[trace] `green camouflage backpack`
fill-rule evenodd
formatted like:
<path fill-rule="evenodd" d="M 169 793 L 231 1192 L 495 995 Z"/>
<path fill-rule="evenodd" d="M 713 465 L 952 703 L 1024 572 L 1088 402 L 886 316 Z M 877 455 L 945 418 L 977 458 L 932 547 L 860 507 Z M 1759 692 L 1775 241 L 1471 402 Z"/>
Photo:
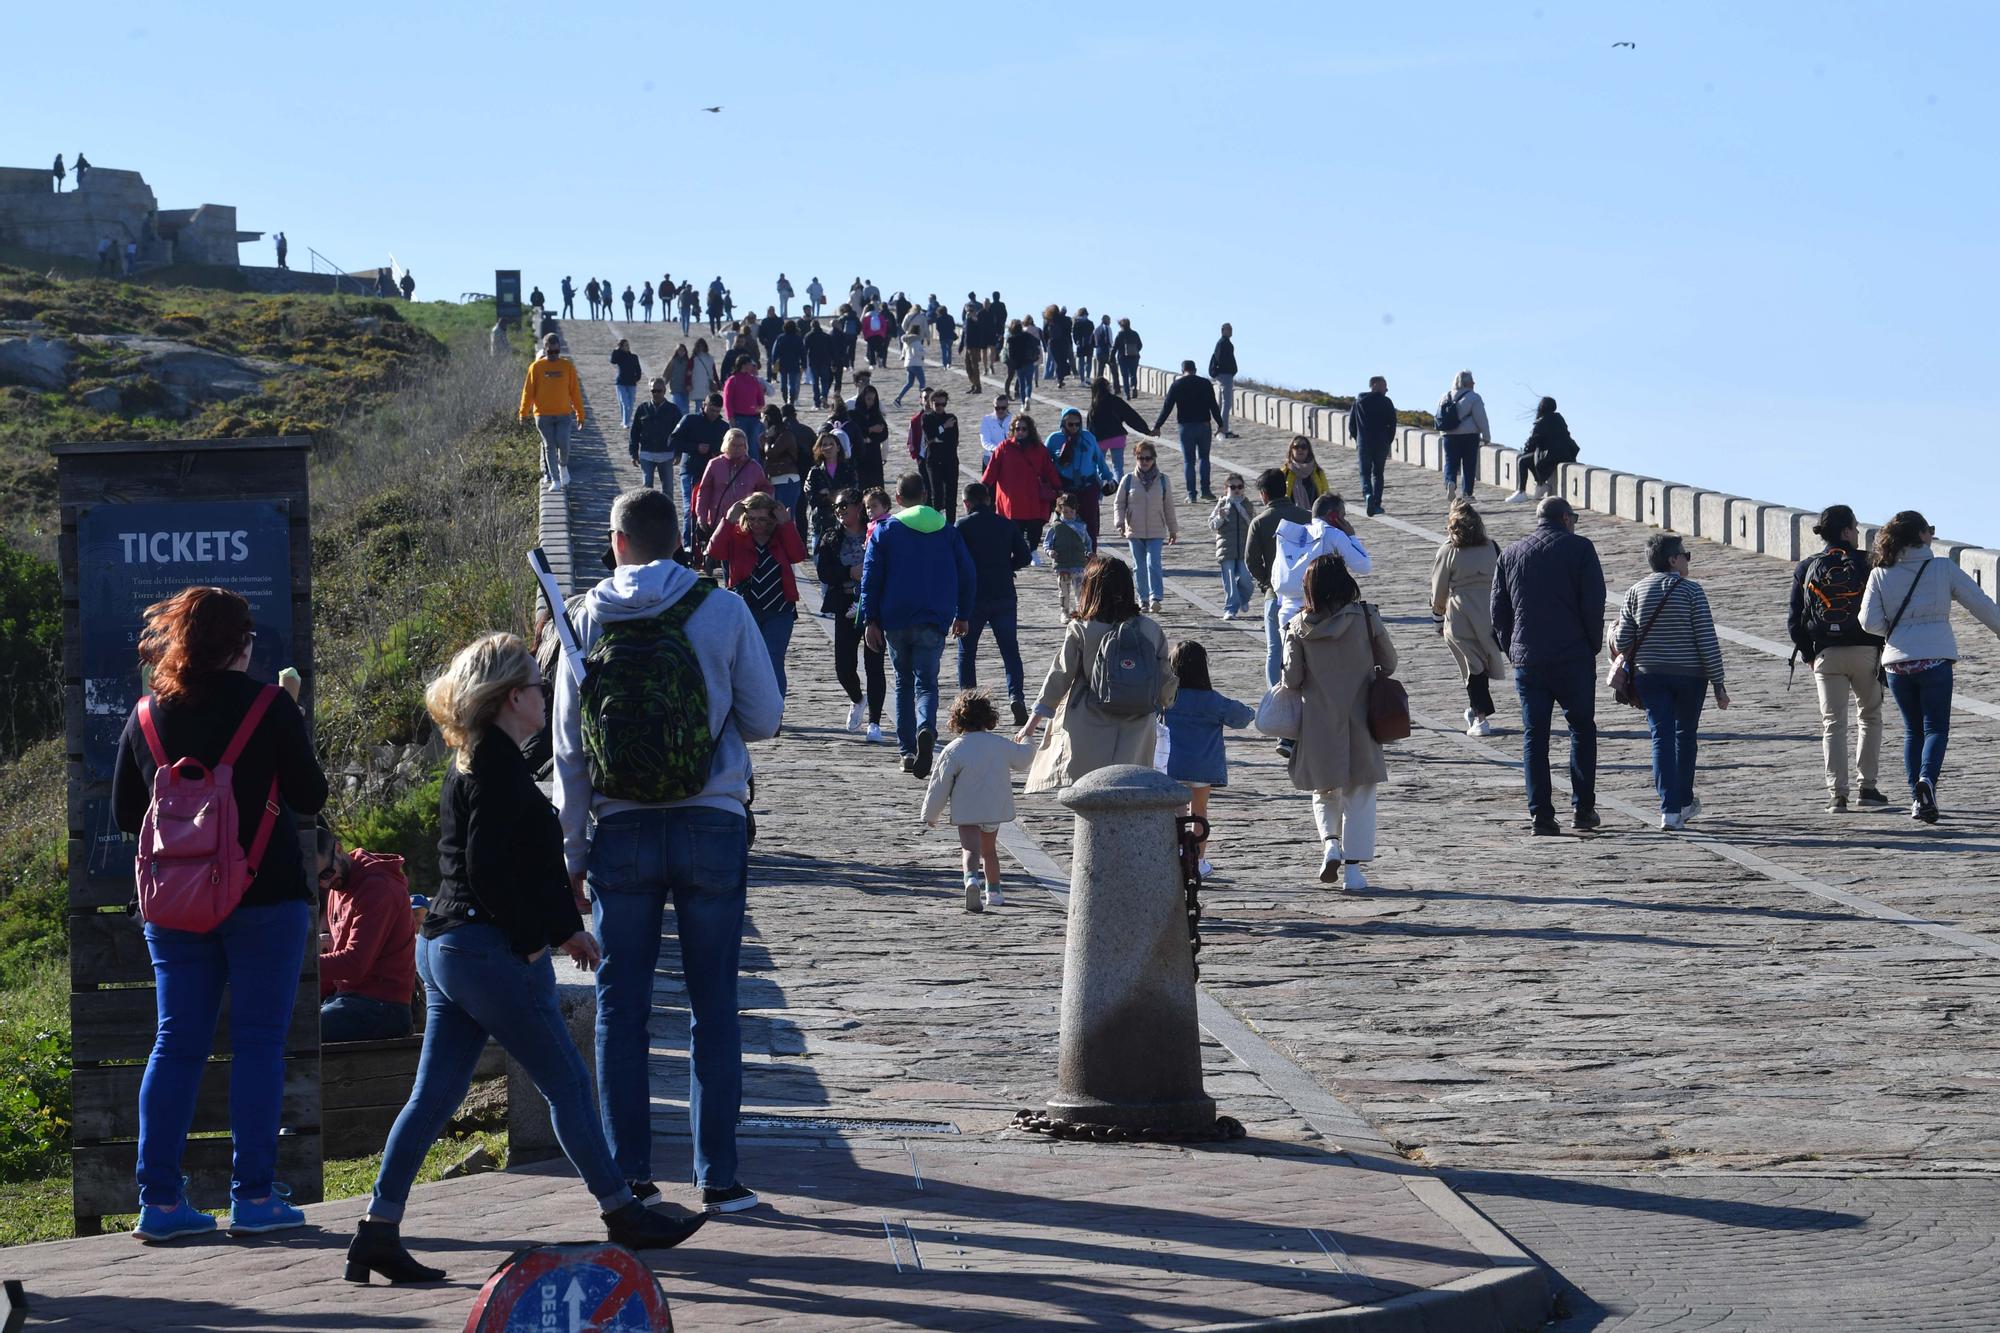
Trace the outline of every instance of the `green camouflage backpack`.
<path fill-rule="evenodd" d="M 689 799 L 701 793 L 708 779 L 717 745 L 709 727 L 706 680 L 686 632 L 686 622 L 714 586 L 703 579 L 658 616 L 608 623 L 585 657 L 586 673 L 581 692 L 581 732 L 592 789 L 612 799 L 657 804 Z"/>

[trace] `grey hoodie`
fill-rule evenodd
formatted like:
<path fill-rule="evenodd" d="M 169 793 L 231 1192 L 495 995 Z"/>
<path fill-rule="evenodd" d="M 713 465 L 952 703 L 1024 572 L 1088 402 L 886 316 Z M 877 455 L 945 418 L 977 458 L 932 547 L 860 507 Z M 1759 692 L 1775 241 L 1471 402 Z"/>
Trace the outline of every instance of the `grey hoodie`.
<path fill-rule="evenodd" d="M 554 802 L 562 822 L 566 865 L 573 875 L 587 866 L 589 822 L 629 809 L 707 807 L 742 814 L 748 802 L 752 768 L 746 742 L 768 739 L 778 732 L 784 704 L 764 641 L 746 604 L 734 593 L 716 588 L 686 622 L 688 636 L 707 683 L 710 733 L 718 740 L 709 780 L 699 796 L 658 808 L 612 800 L 592 792 L 580 734 L 579 690 L 567 665 L 558 671 L 552 724 L 556 775 Z M 691 590 L 698 576 L 679 564 L 663 560 L 640 566 L 621 566 L 587 593 L 577 626 L 581 648 L 587 653 L 607 623 L 654 617 Z"/>

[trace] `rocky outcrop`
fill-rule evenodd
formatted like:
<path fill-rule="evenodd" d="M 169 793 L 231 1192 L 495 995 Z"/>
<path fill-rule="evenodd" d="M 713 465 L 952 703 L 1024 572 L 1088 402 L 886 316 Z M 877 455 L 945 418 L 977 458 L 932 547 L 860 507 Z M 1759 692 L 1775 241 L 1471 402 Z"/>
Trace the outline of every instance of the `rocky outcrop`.
<path fill-rule="evenodd" d="M 68 383 L 76 352 L 66 340 L 32 336 L 0 338 L 0 385 L 18 385 L 42 391 L 61 391 Z"/>
<path fill-rule="evenodd" d="M 143 336 L 99 335 L 83 340 L 137 357 L 136 372 L 157 380 L 170 391 L 193 401 L 218 401 L 261 392 L 263 382 L 287 369 L 282 363 L 257 358 L 235 357 L 174 340 Z"/>

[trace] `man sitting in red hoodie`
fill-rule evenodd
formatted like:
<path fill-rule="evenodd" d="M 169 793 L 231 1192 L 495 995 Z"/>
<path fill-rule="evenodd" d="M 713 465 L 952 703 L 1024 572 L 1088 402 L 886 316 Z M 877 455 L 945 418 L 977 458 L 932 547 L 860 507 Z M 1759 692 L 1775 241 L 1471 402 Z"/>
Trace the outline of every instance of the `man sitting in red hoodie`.
<path fill-rule="evenodd" d="M 318 884 L 324 903 L 326 924 L 320 959 L 322 1044 L 403 1037 L 412 1033 L 411 1000 L 415 984 L 414 948 L 415 921 L 401 856 L 343 850 L 330 830 L 318 831 Z"/>

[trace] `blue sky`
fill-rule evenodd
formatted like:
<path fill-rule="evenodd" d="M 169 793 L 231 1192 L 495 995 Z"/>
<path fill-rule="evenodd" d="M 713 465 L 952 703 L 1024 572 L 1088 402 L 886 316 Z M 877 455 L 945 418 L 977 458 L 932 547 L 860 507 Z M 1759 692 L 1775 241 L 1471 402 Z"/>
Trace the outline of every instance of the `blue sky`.
<path fill-rule="evenodd" d="M 1556 395 L 1588 460 L 1805 507 L 1845 500 L 1871 519 L 1916 506 L 1948 537 L 1997 546 L 1994 341 L 2000 6 L 1557 2 L 940 5 L 519 5 L 480 7 L 203 5 L 194 19 L 151 5 L 38 6 L 9 18 L 16 49 L 48 56 L 13 64 L 5 165 L 40 165 L 58 151 L 144 172 L 167 207 L 233 201 L 246 229 L 288 231 L 297 264 L 311 245 L 351 269 L 400 258 L 429 297 L 490 290 L 494 267 L 518 267 L 552 293 L 563 273 L 627 281 L 722 273 L 743 303 L 767 301 L 776 272 L 953 296 L 999 288 L 1016 310 L 1055 301 L 1133 317 L 1155 362 L 1205 357 L 1218 323 L 1232 321 L 1246 375 L 1347 393 L 1379 371 L 1402 406 L 1429 407 L 1459 367 L 1474 369 L 1501 440 L 1519 441 L 1536 396 Z"/>

